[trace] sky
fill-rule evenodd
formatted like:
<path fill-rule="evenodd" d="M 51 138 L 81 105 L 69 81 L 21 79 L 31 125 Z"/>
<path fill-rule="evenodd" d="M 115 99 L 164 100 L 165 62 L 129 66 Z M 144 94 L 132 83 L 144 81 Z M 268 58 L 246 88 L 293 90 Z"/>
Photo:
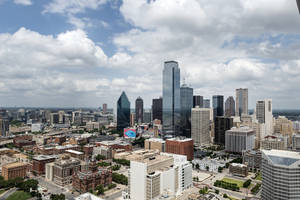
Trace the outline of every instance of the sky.
<path fill-rule="evenodd" d="M 162 72 L 164 61 L 171 60 L 178 60 L 181 71 L 181 81 L 194 88 L 194 93 L 209 98 L 213 95 L 235 96 L 235 88 L 249 88 L 249 108 L 254 108 L 256 100 L 272 98 L 274 109 L 300 109 L 300 17 L 295 0 L 146 0 L 0 0 L 0 106 L 7 107 L 15 106 L 54 107 L 98 107 L 107 102 L 109 108 L 114 107 L 122 91 L 125 91 L 133 108 L 135 99 L 140 95 L 144 100 L 145 107 L 150 108 L 153 99 L 162 95 Z"/>

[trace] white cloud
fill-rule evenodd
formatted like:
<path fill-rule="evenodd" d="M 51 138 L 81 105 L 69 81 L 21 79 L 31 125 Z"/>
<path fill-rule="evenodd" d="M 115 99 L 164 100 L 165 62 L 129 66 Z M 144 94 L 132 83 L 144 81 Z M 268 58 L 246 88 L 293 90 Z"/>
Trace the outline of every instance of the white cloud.
<path fill-rule="evenodd" d="M 33 4 L 31 0 L 14 0 L 14 3 L 16 4 L 25 5 L 23 6 L 28 6 Z"/>

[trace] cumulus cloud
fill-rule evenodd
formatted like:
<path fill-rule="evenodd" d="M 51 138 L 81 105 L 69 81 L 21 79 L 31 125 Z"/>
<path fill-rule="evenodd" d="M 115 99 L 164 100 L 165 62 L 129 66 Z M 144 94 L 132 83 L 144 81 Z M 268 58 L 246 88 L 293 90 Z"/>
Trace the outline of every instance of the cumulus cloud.
<path fill-rule="evenodd" d="M 32 1 L 30 0 L 14 0 L 14 3 L 17 4 L 23 5 L 26 6 L 32 5 Z"/>

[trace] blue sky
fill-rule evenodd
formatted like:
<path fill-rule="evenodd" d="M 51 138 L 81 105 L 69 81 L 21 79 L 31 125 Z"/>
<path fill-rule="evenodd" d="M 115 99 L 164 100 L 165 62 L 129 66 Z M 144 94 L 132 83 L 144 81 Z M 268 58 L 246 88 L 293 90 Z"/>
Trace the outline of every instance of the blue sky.
<path fill-rule="evenodd" d="M 300 88 L 300 58 L 300 18 L 294 0 L 233 0 L 157 0 L 153 1 L 143 0 L 0 0 L 0 67 L 4 73 L 0 74 L 0 106 L 20 106 L 97 107 L 103 103 L 107 103 L 112 108 L 122 91 L 126 92 L 133 106 L 136 98 L 141 95 L 144 99 L 146 107 L 150 108 L 152 99 L 161 96 L 161 85 L 163 62 L 167 60 L 177 60 L 180 64 L 181 78 L 194 88 L 194 93 L 209 98 L 215 94 L 224 94 L 225 98 L 235 95 L 235 88 L 245 87 L 249 88 L 249 107 L 253 108 L 258 99 L 273 98 L 274 108 L 300 108 Z M 292 94 L 296 94 L 293 98 L 287 98 Z"/>

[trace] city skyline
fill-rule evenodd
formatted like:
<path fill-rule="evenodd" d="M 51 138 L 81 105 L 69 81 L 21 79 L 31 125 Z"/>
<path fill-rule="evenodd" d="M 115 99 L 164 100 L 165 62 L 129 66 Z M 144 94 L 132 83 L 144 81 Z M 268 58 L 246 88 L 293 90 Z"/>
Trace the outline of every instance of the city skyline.
<path fill-rule="evenodd" d="M 1 69 L 6 72 L 1 74 L 0 89 L 0 106 L 9 107 L 19 106 L 54 107 L 98 107 L 106 102 L 116 102 L 120 92 L 125 91 L 132 103 L 139 96 L 143 96 L 145 108 L 150 108 L 152 99 L 161 96 L 161 72 L 165 60 L 174 60 L 178 61 L 187 84 L 192 86 L 196 94 L 211 99 L 212 95 L 221 94 L 225 97 L 234 96 L 234 89 L 241 87 L 249 89 L 249 108 L 254 108 L 257 99 L 272 98 L 274 107 L 285 109 L 300 108 L 298 104 L 300 97 L 288 98 L 291 93 L 299 93 L 299 65 L 297 45 L 299 44 L 300 24 L 296 1 L 281 0 L 269 6 L 270 2 L 256 0 L 249 2 L 238 0 L 229 3 L 213 1 L 182 0 L 181 2 L 168 0 L 144 1 L 136 2 L 132 0 L 115 1 L 96 0 L 86 1 L 72 1 L 54 0 L 48 1 L 24 0 L 6 1 L 1 0 L 0 5 L 0 17 L 7 20 L 0 20 L 0 49 Z M 176 26 L 172 20 L 175 15 L 177 20 Z M 165 7 L 173 8 L 166 12 Z"/>

